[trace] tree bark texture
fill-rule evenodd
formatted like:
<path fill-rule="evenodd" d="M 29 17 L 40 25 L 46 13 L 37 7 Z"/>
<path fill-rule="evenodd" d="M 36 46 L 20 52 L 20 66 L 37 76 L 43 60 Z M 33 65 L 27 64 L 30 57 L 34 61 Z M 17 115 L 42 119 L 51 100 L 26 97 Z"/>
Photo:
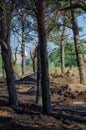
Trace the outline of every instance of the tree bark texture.
<path fill-rule="evenodd" d="M 0 23 L 0 39 L 1 39 L 5 42 L 8 47 L 7 51 L 5 47 L 4 49 L 4 47 L 1 43 L 1 50 L 2 58 L 3 62 L 6 75 L 6 80 L 8 89 L 9 99 L 9 104 L 16 106 L 18 106 L 18 102 L 16 90 L 15 85 L 15 79 L 14 72 L 12 67 L 11 58 L 11 54 L 10 41 L 11 27 L 10 22 L 11 24 L 10 16 L 8 15 L 9 16 L 4 15 L 4 12 L 1 8 L 0 11 L 0 15 L 1 17 L 4 16 L 1 20 Z"/>
<path fill-rule="evenodd" d="M 67 29 L 66 26 L 63 26 L 63 31 L 61 41 L 61 70 L 63 74 L 65 71 L 65 52 L 64 48 L 65 44 L 64 46 L 65 42 L 64 44 L 66 37 L 66 33 Z M 65 15 L 64 17 L 64 25 L 65 23 Z"/>
<path fill-rule="evenodd" d="M 39 103 L 39 98 L 41 94 L 41 69 L 40 56 L 40 49 L 38 44 L 37 49 L 37 90 L 36 99 L 36 103 Z"/>
<path fill-rule="evenodd" d="M 72 21 L 72 25 L 74 37 L 75 47 L 76 54 L 78 67 L 80 78 L 80 83 L 86 84 L 85 76 L 84 69 L 84 64 L 82 55 L 81 50 L 80 41 L 78 27 L 77 22 L 77 18 L 76 14 L 75 9 L 71 8 Z M 71 7 L 72 5 L 73 7 L 74 0 L 70 0 Z"/>
<path fill-rule="evenodd" d="M 49 86 L 49 77 L 48 66 L 48 62 L 47 47 L 46 37 L 45 28 L 45 14 L 43 5 L 43 1 L 41 0 L 37 0 L 37 5 L 38 13 L 37 15 L 38 29 L 39 45 L 40 49 L 41 67 L 41 82 L 42 92 L 42 96 L 43 110 L 45 114 L 50 114 L 52 112 L 51 105 L 50 95 Z"/>

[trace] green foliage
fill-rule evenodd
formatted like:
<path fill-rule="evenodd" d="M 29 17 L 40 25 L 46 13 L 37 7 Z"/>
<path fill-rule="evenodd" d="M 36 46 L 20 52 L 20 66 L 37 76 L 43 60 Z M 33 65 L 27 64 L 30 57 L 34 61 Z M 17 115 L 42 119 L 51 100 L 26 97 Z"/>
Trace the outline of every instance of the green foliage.
<path fill-rule="evenodd" d="M 83 56 L 85 54 L 86 56 L 86 46 L 82 44 L 81 47 Z"/>
<path fill-rule="evenodd" d="M 52 62 L 54 65 L 54 67 L 60 66 L 61 58 L 60 48 L 58 48 L 58 49 L 52 52 L 49 56 L 49 61 L 50 65 Z"/>
<path fill-rule="evenodd" d="M 65 50 L 65 67 L 71 66 L 74 65 L 72 66 L 77 66 L 77 62 L 76 58 L 75 49 L 74 43 L 67 43 L 69 42 L 65 43 L 65 48 L 64 46 Z M 57 67 L 61 65 L 61 55 L 60 46 L 58 49 L 52 52 L 49 56 L 49 62 L 50 64 L 53 63 L 55 68 L 56 67 Z M 86 56 L 86 48 L 84 44 L 81 44 L 81 48 L 83 56 L 85 54 Z M 84 42 L 86 41 L 84 40 L 83 40 Z"/>
<path fill-rule="evenodd" d="M 86 39 L 81 39 L 80 42 L 86 44 Z"/>
<path fill-rule="evenodd" d="M 75 66 L 77 65 L 76 57 L 74 44 L 72 43 L 66 43 L 65 48 L 65 65 L 66 67 L 74 65 L 72 66 Z"/>
<path fill-rule="evenodd" d="M 75 52 L 74 45 L 73 43 L 66 43 L 65 48 L 65 66 L 67 67 L 72 65 L 76 66 L 77 64 L 76 60 L 76 56 Z M 53 62 L 55 67 L 62 65 L 61 64 L 61 52 L 59 47 L 58 49 L 54 51 L 54 52 L 49 55 L 49 59 L 50 63 Z"/>

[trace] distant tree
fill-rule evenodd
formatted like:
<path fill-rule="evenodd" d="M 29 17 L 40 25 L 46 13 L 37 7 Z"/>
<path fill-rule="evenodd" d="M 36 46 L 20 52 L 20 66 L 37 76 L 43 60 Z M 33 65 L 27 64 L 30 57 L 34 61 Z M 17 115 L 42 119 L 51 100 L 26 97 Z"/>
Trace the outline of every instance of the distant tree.
<path fill-rule="evenodd" d="M 75 50 L 74 43 L 69 43 L 67 42 L 65 46 L 65 65 L 66 67 L 73 66 L 77 66 L 76 55 Z"/>
<path fill-rule="evenodd" d="M 32 62 L 32 66 L 34 75 L 36 75 L 36 67 L 37 61 L 36 63 L 37 52 L 37 48 L 34 48 L 32 52 L 32 54 L 30 50 L 30 55 Z"/>
<path fill-rule="evenodd" d="M 63 24 L 64 24 L 63 28 L 63 32 L 61 38 L 61 70 L 63 74 L 65 71 L 65 49 L 64 51 L 65 41 L 67 36 L 66 32 L 67 34 L 67 27 L 65 25 L 66 13 L 63 13 L 64 17 L 63 15 Z"/>
<path fill-rule="evenodd" d="M 23 14 L 23 12 L 21 16 L 22 30 L 22 40 L 21 49 L 22 63 L 22 75 L 24 75 L 26 70 L 26 65 L 25 52 L 25 28 L 26 18 L 26 14 Z"/>

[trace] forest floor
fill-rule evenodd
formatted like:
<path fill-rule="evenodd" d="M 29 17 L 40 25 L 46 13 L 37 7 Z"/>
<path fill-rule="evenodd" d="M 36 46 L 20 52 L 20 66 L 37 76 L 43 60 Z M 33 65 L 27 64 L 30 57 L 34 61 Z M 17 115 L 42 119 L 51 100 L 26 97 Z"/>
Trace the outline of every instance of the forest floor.
<path fill-rule="evenodd" d="M 18 94 L 19 106 L 16 108 L 8 104 L 8 94 L 6 85 L 5 80 L 1 78 L 0 81 L 0 130 L 86 130 L 86 86 L 79 84 L 79 77 L 75 74 L 71 72 L 69 72 L 62 75 L 60 75 L 50 74 L 50 88 L 51 96 L 52 112 L 53 110 L 52 115 L 48 116 L 43 114 L 42 111 L 42 106 L 41 95 L 40 98 L 38 106 L 35 102 L 36 98 L 36 78 L 32 75 L 27 76 L 20 80 L 16 82 L 16 87 Z"/>

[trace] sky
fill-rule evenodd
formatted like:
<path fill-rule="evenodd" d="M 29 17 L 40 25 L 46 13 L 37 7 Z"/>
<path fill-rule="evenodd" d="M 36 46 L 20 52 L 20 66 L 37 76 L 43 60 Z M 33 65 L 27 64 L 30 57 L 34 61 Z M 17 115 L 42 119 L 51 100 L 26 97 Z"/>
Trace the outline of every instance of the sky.
<path fill-rule="evenodd" d="M 83 15 L 79 17 L 78 20 L 78 25 L 82 27 L 83 27 L 83 32 L 80 32 L 79 34 L 80 36 L 84 34 L 86 34 L 86 15 Z M 86 40 L 86 35 L 85 35 L 82 37 L 79 38 L 85 38 Z"/>

